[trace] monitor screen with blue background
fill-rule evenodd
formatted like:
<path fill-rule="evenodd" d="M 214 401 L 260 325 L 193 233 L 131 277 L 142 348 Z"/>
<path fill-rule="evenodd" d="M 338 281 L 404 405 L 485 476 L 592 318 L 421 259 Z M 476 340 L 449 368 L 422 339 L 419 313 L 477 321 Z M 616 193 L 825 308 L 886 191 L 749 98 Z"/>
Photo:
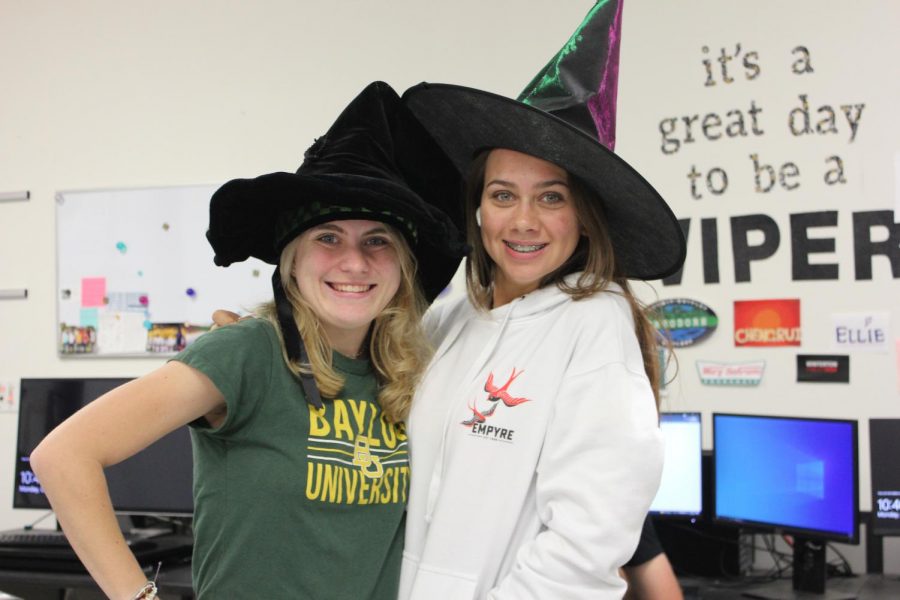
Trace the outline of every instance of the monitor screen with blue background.
<path fill-rule="evenodd" d="M 854 543 L 858 541 L 858 484 L 857 425 L 855 421 L 719 414 L 713 414 L 715 500 L 714 519 L 760 525 L 795 534 Z"/>

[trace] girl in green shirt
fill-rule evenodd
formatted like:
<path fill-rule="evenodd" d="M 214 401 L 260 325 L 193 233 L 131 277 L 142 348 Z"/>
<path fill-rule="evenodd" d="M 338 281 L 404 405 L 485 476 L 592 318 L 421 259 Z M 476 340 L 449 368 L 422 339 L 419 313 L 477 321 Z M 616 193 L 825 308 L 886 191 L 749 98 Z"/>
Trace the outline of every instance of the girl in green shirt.
<path fill-rule="evenodd" d="M 53 431 L 32 454 L 31 462 L 71 544 L 102 590 L 112 599 L 153 598 L 157 594 L 124 541 L 109 500 L 102 468 L 127 458 L 179 426 L 191 423 L 195 466 L 195 522 L 194 584 L 199 598 L 396 598 L 408 474 L 404 420 L 418 379 L 429 357 L 418 325 L 425 306 L 449 283 L 465 248 L 450 218 L 435 206 L 455 205 L 456 172 L 388 85 L 378 82 L 367 87 L 308 151 L 297 173 L 275 173 L 226 183 L 211 198 L 208 238 L 222 267 L 253 256 L 277 266 L 273 278 L 274 300 L 260 311 L 266 317 L 208 333 L 166 365 L 97 399 Z M 406 173 L 429 173 L 412 180 Z"/>

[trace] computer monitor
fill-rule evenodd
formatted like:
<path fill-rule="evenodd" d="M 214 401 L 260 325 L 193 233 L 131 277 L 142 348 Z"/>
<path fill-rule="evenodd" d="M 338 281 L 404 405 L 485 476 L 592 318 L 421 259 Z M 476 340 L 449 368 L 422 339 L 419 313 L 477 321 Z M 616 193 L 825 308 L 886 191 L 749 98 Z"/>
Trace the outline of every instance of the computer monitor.
<path fill-rule="evenodd" d="M 869 438 L 871 473 L 872 513 L 872 534 L 880 536 L 900 536 L 900 470 L 897 465 L 897 461 L 900 456 L 900 419 L 893 418 L 869 419 Z"/>
<path fill-rule="evenodd" d="M 713 517 L 715 521 L 790 534 L 794 539 L 794 589 L 822 593 L 825 585 L 825 540 L 855 544 L 859 542 L 857 421 L 848 420 L 760 416 L 713 413 L 714 470 L 714 498 Z"/>
<path fill-rule="evenodd" d="M 189 516 L 193 512 L 192 489 L 192 455 L 188 428 L 184 426 L 169 434 L 129 459 L 105 469 L 114 510 L 121 514 Z M 50 509 L 50 505 L 39 482 L 30 468 L 29 456 L 41 440 L 53 429 L 73 413 L 94 399 L 129 380 L 108 378 L 37 378 L 21 380 L 18 431 L 15 461 L 14 508 Z"/>
<path fill-rule="evenodd" d="M 702 497 L 702 447 L 701 414 L 696 412 L 668 412 L 660 414 L 660 426 L 665 444 L 664 465 L 660 487 L 650 507 L 650 512 L 658 517 L 695 518 L 701 515 L 703 510 Z"/>

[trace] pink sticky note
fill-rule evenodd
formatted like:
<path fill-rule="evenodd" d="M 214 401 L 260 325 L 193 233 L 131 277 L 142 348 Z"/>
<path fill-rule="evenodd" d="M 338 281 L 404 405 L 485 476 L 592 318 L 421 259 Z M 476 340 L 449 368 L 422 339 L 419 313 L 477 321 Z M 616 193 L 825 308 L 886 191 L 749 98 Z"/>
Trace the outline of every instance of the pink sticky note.
<path fill-rule="evenodd" d="M 81 285 L 81 304 L 82 308 L 97 307 L 102 307 L 104 304 L 104 298 L 106 295 L 106 279 L 103 277 L 96 277 L 92 278 L 82 278 Z"/>

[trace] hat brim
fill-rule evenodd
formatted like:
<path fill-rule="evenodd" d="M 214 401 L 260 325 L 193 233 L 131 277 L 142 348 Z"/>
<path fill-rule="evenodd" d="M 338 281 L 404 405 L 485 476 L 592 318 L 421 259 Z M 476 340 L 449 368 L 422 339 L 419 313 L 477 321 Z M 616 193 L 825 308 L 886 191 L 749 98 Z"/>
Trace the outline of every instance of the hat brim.
<path fill-rule="evenodd" d="M 426 299 L 430 302 L 445 288 L 457 269 L 461 260 L 460 241 L 454 237 L 448 218 L 408 189 L 383 179 L 346 174 L 324 175 L 307 175 L 281 172 L 267 174 L 251 179 L 235 179 L 221 186 L 210 199 L 210 221 L 207 237 L 215 253 L 214 260 L 217 265 L 225 266 L 254 257 L 277 266 L 283 246 L 290 240 L 314 225 L 333 220 L 362 219 L 379 221 L 393 225 L 404 235 L 417 261 L 417 276 Z M 286 235 L 276 230 L 282 214 L 308 204 L 313 200 L 326 205 L 353 206 L 354 210 L 331 214 L 326 212 Z M 398 215 L 415 224 L 417 231 L 414 238 L 407 234 L 407 229 L 391 215 Z"/>
<path fill-rule="evenodd" d="M 678 221 L 662 197 L 634 168 L 590 136 L 562 120 L 541 110 L 508 98 L 480 90 L 455 85 L 423 83 L 406 91 L 401 99 L 447 154 L 461 173 L 466 173 L 472 160 L 479 151 L 490 148 L 505 148 L 532 155 L 556 164 L 583 180 L 602 200 L 618 268 L 625 277 L 649 280 L 667 277 L 681 269 L 686 253 L 685 239 Z M 464 231 L 464 223 L 456 223 Z"/>

